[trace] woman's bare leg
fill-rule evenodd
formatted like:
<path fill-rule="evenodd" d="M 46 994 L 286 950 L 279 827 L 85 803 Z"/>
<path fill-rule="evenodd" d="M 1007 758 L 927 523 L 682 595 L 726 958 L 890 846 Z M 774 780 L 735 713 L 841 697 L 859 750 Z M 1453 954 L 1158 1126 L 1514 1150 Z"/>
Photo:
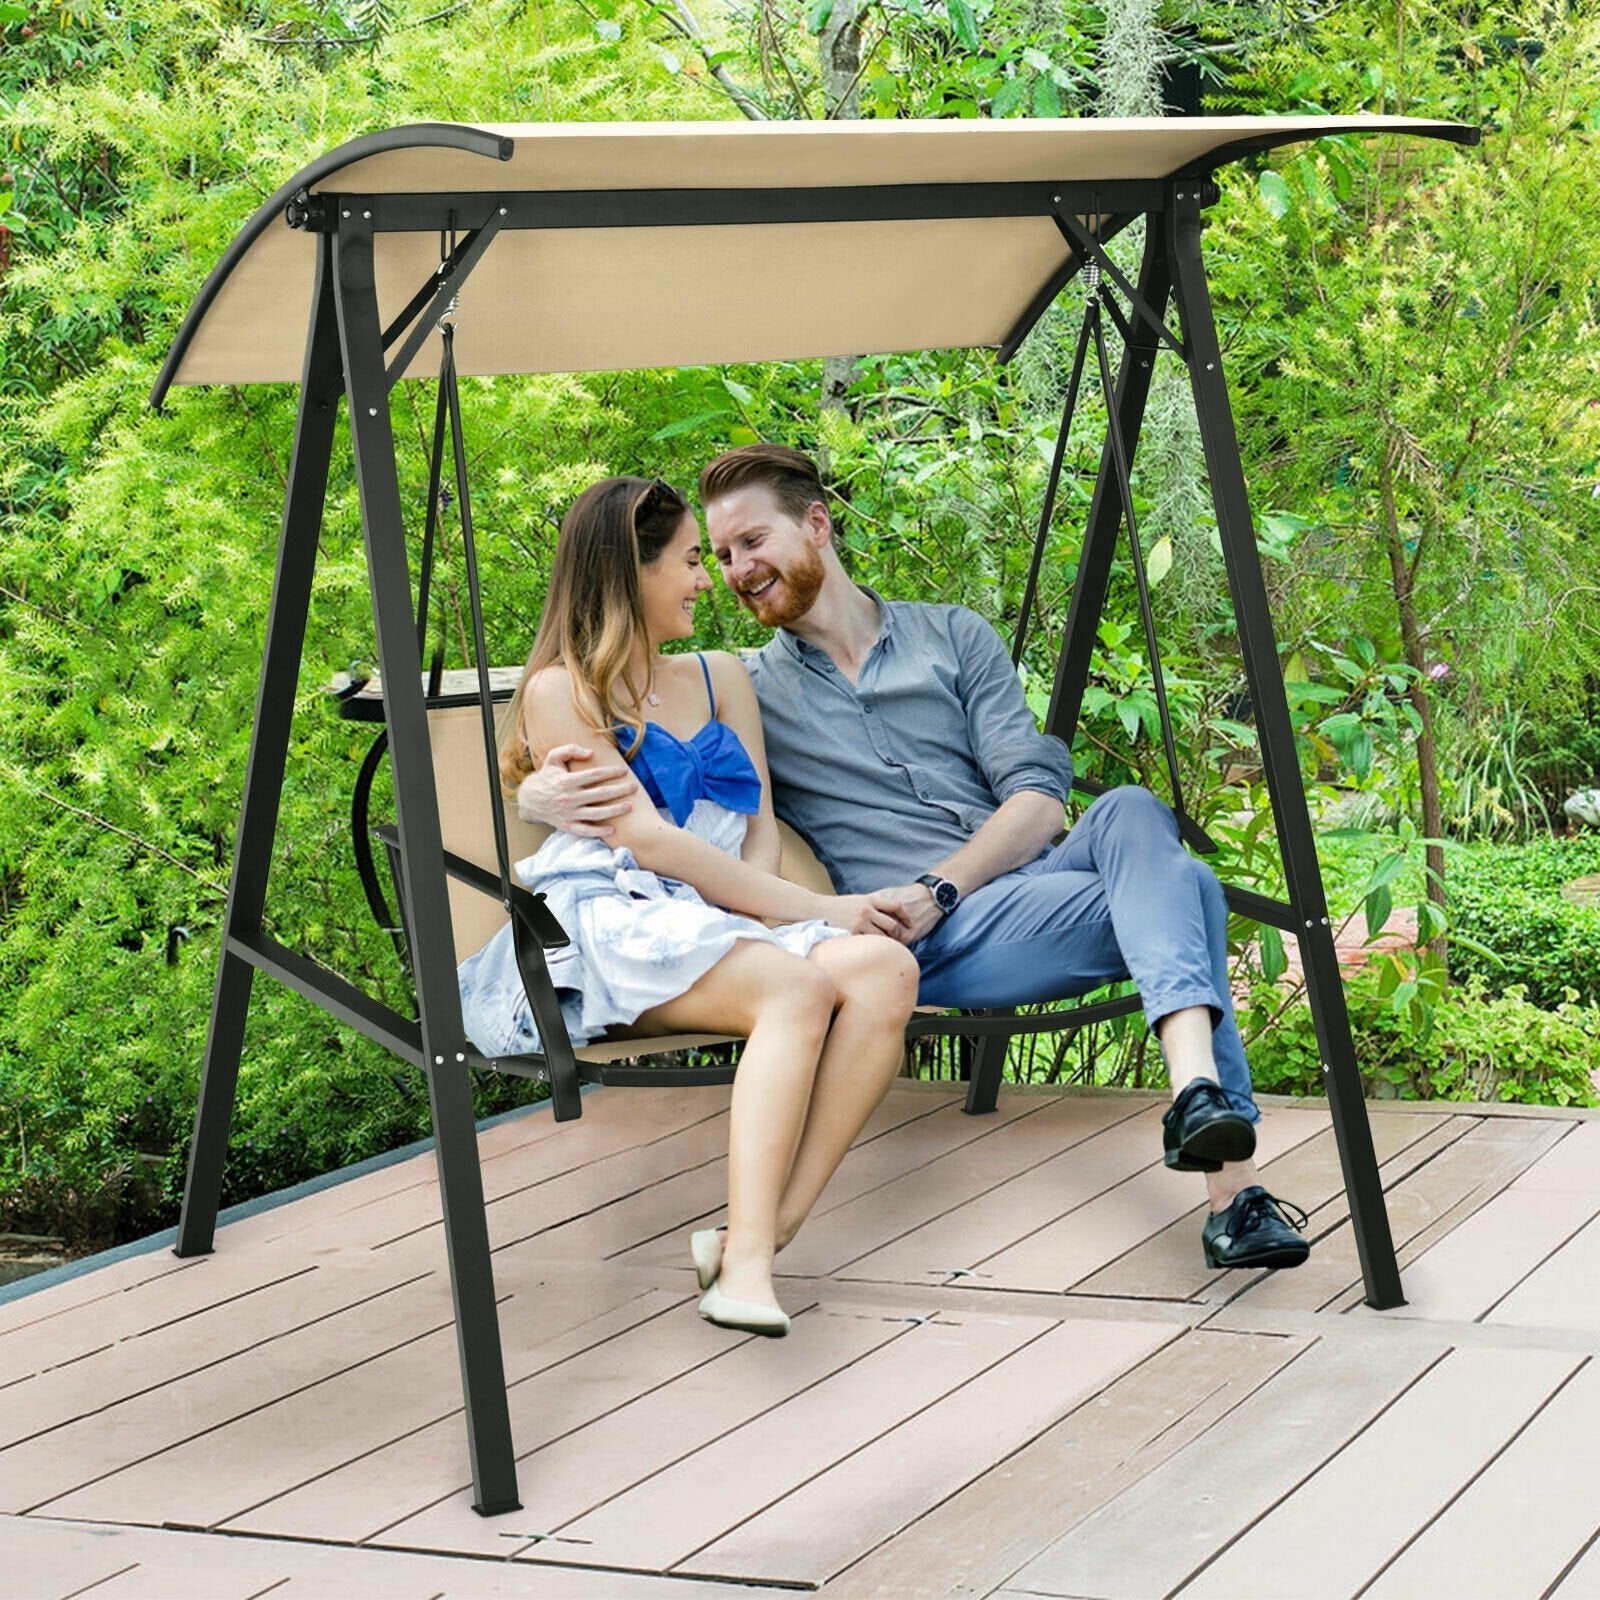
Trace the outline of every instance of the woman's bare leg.
<path fill-rule="evenodd" d="M 642 1015 L 635 1030 L 733 1032 L 746 1035 L 730 1106 L 728 1227 L 719 1282 L 728 1298 L 777 1309 L 771 1279 L 779 1202 L 789 1179 L 812 1099 L 813 1082 L 838 997 L 833 981 L 823 966 L 756 941 L 741 941 L 685 994 Z"/>
<path fill-rule="evenodd" d="M 904 1057 L 904 1026 L 915 1004 L 919 968 L 908 950 L 886 937 L 866 935 L 824 942 L 813 949 L 809 959 L 828 973 L 840 997 L 816 1072 L 808 1112 L 790 1175 L 778 1206 L 776 1245 L 780 1250 L 792 1240 L 866 1122 L 899 1073 Z"/>

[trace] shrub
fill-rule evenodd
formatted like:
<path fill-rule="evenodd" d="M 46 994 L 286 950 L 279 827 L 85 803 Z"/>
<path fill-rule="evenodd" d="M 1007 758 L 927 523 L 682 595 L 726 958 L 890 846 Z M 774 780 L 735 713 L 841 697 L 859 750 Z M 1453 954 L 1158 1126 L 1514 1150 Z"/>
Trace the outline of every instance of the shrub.
<path fill-rule="evenodd" d="M 1554 1009 L 1569 993 L 1590 1005 L 1600 1000 L 1600 909 L 1572 904 L 1560 895 L 1561 886 L 1575 878 L 1600 872 L 1600 836 L 1579 835 L 1568 838 L 1544 838 L 1525 846 L 1463 851 L 1453 857 L 1448 877 L 1451 930 L 1494 953 L 1492 959 L 1462 943 L 1452 944 L 1451 975 L 1464 981 L 1475 980 L 1489 993 L 1520 988 L 1535 1005 Z"/>
<path fill-rule="evenodd" d="M 1369 1097 L 1423 1100 L 1482 1101 L 1588 1106 L 1600 1104 L 1593 1075 L 1600 1072 L 1600 1006 L 1579 1003 L 1570 991 L 1548 1010 L 1533 1003 L 1519 984 L 1491 997 L 1477 979 L 1448 988 L 1433 1006 L 1430 1029 L 1421 1032 L 1379 992 L 1377 973 L 1367 969 L 1346 979 L 1346 991 L 1358 1065 Z M 1301 1094 L 1326 1092 L 1309 1006 L 1302 1001 L 1284 1014 L 1275 1028 L 1251 1049 L 1253 1083 L 1259 1092 Z"/>

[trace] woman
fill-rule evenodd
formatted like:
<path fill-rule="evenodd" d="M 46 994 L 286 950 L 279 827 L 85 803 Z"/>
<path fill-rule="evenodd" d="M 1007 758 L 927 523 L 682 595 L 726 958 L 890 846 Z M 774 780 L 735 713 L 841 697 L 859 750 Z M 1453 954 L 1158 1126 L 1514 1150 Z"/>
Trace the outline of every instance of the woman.
<path fill-rule="evenodd" d="M 511 792 L 552 747 L 575 743 L 619 751 L 656 807 L 636 806 L 616 823 L 610 843 L 558 833 L 516 870 L 530 889 L 544 892 L 573 942 L 550 963 L 575 1043 L 610 1032 L 725 1032 L 746 1036 L 730 1107 L 728 1228 L 695 1233 L 690 1250 L 705 1295 L 699 1313 L 717 1324 L 772 1335 L 789 1331 L 772 1286 L 773 1257 L 793 1236 L 897 1072 L 917 979 L 915 960 L 891 936 L 896 919 L 871 896 L 822 896 L 776 876 L 780 849 L 754 689 L 740 662 L 725 652 L 663 656 L 661 645 L 694 633 L 693 606 L 711 582 L 702 564 L 699 525 L 682 497 L 661 481 L 616 476 L 585 490 L 562 524 L 542 621 L 502 736 L 501 773 Z M 520 982 L 507 983 L 508 928 L 461 966 L 464 1010 L 473 1041 L 490 1055 L 539 1049 Z"/>

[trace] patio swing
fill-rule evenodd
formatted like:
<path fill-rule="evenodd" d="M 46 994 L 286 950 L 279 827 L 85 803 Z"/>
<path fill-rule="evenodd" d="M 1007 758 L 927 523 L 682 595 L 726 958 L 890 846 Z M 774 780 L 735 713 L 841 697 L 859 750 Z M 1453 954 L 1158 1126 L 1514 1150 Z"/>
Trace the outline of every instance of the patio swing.
<path fill-rule="evenodd" d="M 1044 726 L 1071 744 L 1121 523 L 1128 520 L 1141 617 L 1157 680 L 1172 801 L 1186 842 L 1203 852 L 1209 843 L 1185 812 L 1128 484 L 1157 352 L 1165 345 L 1188 370 L 1287 887 L 1285 902 L 1229 887 L 1232 909 L 1298 937 L 1367 1302 L 1382 1309 L 1403 1301 L 1273 635 L 1199 246 L 1217 166 L 1289 142 L 1333 134 L 1389 132 L 1476 143 L 1476 128 L 1400 117 L 1246 117 L 1160 120 L 410 126 L 351 141 L 305 168 L 262 205 L 212 272 L 179 332 L 151 397 L 160 406 L 172 385 L 300 381 L 300 401 L 177 1253 L 210 1251 L 253 974 L 263 970 L 424 1072 L 428 1083 L 476 1508 L 488 1516 L 519 1505 L 468 1068 L 489 1065 L 464 1039 L 449 877 L 513 918 L 559 1117 L 575 1114 L 579 1063 L 567 1063 L 554 995 L 537 993 L 544 949 L 566 937 L 509 874 L 510 841 L 491 752 L 486 794 L 494 861 L 446 860 L 427 691 L 422 670 L 427 596 L 414 608 L 388 395 L 400 378 L 441 374 L 432 475 L 436 489 L 448 416 L 464 530 L 469 516 L 455 374 L 585 371 L 808 358 L 875 350 L 987 346 L 1008 360 L 1065 286 L 1081 273 L 1089 291 L 1013 649 L 1020 660 L 1080 381 L 1092 345 L 1110 416 Z M 340 395 L 348 407 L 369 574 L 396 821 L 389 838 L 419 1014 L 409 1019 L 263 930 L 267 885 Z M 914 1017 L 909 1032 L 956 1031 L 985 1041 L 968 1109 L 992 1105 L 1006 1036 L 1067 1025 L 1056 1016 Z M 474 549 L 462 539 L 473 601 L 476 691 L 462 703 L 493 752 L 492 686 L 484 646 Z M 1145 217 L 1142 264 L 1130 282 L 1103 249 L 1107 239 Z M 473 317 L 458 324 L 446 309 L 471 278 Z M 1109 318 L 1122 339 L 1115 378 L 1104 332 Z"/>

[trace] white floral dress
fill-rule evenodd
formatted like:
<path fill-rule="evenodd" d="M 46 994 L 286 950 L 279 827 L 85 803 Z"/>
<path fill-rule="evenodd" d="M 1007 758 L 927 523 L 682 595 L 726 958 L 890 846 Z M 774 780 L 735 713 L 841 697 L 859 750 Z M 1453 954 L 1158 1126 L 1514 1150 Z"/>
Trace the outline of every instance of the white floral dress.
<path fill-rule="evenodd" d="M 557 832 L 533 856 L 515 864 L 516 875 L 530 891 L 540 893 L 572 942 L 545 955 L 572 1042 L 580 1046 L 684 993 L 742 939 L 762 941 L 804 957 L 822 940 L 847 935 L 817 919 L 770 928 L 760 921 L 709 905 L 693 887 L 642 868 L 630 850 Z M 738 855 L 761 796 L 760 779 L 733 728 L 712 718 L 688 741 L 651 722 L 629 763 L 662 816 L 730 855 Z M 489 1058 L 542 1051 L 518 968 L 509 923 L 458 968 L 466 1032 L 475 1046 Z"/>

